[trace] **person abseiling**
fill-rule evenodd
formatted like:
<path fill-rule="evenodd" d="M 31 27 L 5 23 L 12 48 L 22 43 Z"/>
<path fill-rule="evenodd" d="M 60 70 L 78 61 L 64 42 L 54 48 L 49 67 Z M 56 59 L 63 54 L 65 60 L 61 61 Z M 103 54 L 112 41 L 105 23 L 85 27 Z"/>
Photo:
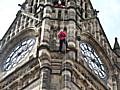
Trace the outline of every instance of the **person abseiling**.
<path fill-rule="evenodd" d="M 68 44 L 66 39 L 67 35 L 68 34 L 64 31 L 63 30 L 62 28 L 59 33 L 58 31 L 59 44 L 59 50 L 61 53 L 62 49 L 64 43 L 66 46 L 65 48 L 67 49 L 68 48 Z"/>

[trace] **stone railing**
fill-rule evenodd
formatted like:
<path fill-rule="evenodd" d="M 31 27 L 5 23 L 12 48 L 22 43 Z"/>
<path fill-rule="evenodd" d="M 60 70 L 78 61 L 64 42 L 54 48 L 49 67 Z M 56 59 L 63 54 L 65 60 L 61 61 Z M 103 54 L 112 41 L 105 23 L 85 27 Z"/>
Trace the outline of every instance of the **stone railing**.
<path fill-rule="evenodd" d="M 7 42 L 13 37 L 20 33 L 21 31 L 25 30 L 25 28 L 29 27 L 27 28 L 31 27 L 35 27 L 35 25 L 41 20 L 34 17 L 34 16 L 28 13 L 23 12 L 19 11 L 15 19 L 11 25 L 6 33 L 3 37 L 1 41 L 0 42 L 0 48 L 2 48 L 6 43 Z"/>

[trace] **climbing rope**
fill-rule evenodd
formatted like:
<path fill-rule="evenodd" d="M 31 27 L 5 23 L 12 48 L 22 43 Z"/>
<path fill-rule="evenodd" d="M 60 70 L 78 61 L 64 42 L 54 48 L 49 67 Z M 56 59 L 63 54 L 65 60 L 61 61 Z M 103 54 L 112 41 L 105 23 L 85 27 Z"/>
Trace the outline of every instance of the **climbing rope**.
<path fill-rule="evenodd" d="M 66 79 L 67 79 L 66 74 L 67 73 L 66 70 L 66 54 L 67 46 L 66 48 L 67 40 L 67 36 L 65 39 L 65 45 L 64 43 L 65 47 L 65 55 L 64 60 L 64 64 L 65 76 L 64 78 L 65 82 L 64 80 L 65 88 L 67 84 Z M 65 11 L 64 9 L 63 16 L 63 29 L 64 27 L 64 22 L 65 24 L 64 19 L 65 15 Z M 66 32 L 67 32 L 67 31 L 66 30 Z"/>
<path fill-rule="evenodd" d="M 66 81 L 66 77 L 67 79 L 66 75 L 66 53 L 67 48 L 65 44 L 65 58 L 64 63 L 65 61 L 64 65 L 65 65 L 64 67 L 65 71 L 65 88 L 67 84 Z"/>

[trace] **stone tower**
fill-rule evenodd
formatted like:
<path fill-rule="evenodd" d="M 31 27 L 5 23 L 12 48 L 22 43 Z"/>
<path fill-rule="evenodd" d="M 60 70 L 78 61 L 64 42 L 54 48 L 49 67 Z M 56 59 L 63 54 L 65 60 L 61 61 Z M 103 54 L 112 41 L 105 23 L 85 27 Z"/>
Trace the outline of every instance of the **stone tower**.
<path fill-rule="evenodd" d="M 16 17 L 13 22 L 4 36 L 0 41 L 0 90 L 120 90 L 120 58 L 119 54 L 120 50 L 119 44 L 116 38 L 115 42 L 114 49 L 112 49 L 97 16 L 98 11 L 93 8 L 90 0 L 32 0 L 27 0 L 22 4 L 18 4 L 21 8 L 16 15 Z M 59 53 L 58 51 L 59 45 L 59 41 L 57 35 L 61 28 L 67 33 L 68 49 L 67 51 L 63 44 L 63 52 Z"/>

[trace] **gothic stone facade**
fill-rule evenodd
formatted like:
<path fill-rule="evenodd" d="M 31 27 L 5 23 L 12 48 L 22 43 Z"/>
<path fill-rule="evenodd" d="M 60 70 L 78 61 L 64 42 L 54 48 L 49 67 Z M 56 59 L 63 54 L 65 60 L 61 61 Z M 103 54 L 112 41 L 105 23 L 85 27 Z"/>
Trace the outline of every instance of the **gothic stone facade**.
<path fill-rule="evenodd" d="M 119 48 L 119 44 L 114 45 L 118 47 L 113 50 L 110 45 L 98 18 L 97 16 L 97 12 L 92 6 L 90 0 L 61 0 L 61 4 L 54 0 L 26 0 L 22 5 L 18 4 L 21 8 L 16 15 L 16 17 L 6 33 L 0 42 L 0 90 L 120 90 L 120 71 L 119 62 L 120 64 L 119 54 L 115 53 L 115 51 L 119 52 Z M 61 29 L 67 32 L 67 38 L 69 50 L 66 51 L 65 47 L 63 48 L 63 52 L 59 53 L 58 51 L 59 45 L 57 34 L 60 30 Z"/>

